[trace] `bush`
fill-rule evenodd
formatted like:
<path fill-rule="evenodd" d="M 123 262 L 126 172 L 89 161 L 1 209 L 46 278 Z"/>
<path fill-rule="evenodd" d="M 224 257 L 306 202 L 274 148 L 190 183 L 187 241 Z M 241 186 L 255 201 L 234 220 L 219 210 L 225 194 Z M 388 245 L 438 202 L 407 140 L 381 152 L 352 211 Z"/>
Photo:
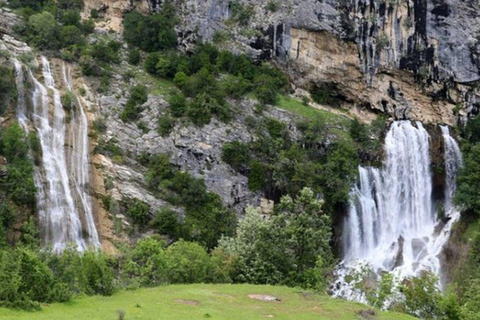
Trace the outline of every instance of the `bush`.
<path fill-rule="evenodd" d="M 120 59 L 119 52 L 121 44 L 113 40 L 108 42 L 99 41 L 95 43 L 91 46 L 91 51 L 90 53 L 92 57 L 98 61 L 106 63 L 119 63 Z"/>
<path fill-rule="evenodd" d="M 148 237 L 137 242 L 137 243 L 134 249 L 127 253 L 122 264 L 123 268 L 121 274 L 125 286 L 135 288 L 136 286 L 149 287 L 156 286 L 167 282 L 167 262 L 164 248 L 167 244 L 162 241 L 160 241 L 152 237 Z"/>
<path fill-rule="evenodd" d="M 341 103 L 341 101 L 338 96 L 335 95 L 335 89 L 333 85 L 327 84 L 323 84 L 319 85 L 316 85 L 312 86 L 311 91 L 310 89 L 311 96 L 314 102 L 335 107 L 339 107 Z"/>
<path fill-rule="evenodd" d="M 170 160 L 168 156 L 164 154 L 160 154 L 150 158 L 148 164 L 148 171 L 146 176 L 146 180 L 148 185 L 151 190 L 158 191 L 161 183 L 165 180 L 169 180 L 173 177 L 174 173 L 173 167 L 170 163 Z"/>
<path fill-rule="evenodd" d="M 0 95 L 3 99 L 0 99 L 0 116 L 2 116 L 8 107 L 12 105 L 15 101 L 17 96 L 17 90 L 15 84 L 13 71 L 11 69 L 4 66 L 0 66 Z"/>
<path fill-rule="evenodd" d="M 129 45 L 138 47 L 144 51 L 151 52 L 174 48 L 177 44 L 177 35 L 174 28 L 178 21 L 175 15 L 174 7 L 168 3 L 163 5 L 162 14 L 156 14 L 148 16 L 144 16 L 136 11 L 131 12 L 125 15 L 124 20 L 124 37 Z"/>
<path fill-rule="evenodd" d="M 166 253 L 167 259 L 168 276 L 170 281 L 173 283 L 197 283 L 206 282 L 212 271 L 212 265 L 208 254 L 203 247 L 196 243 L 188 242 L 180 240 L 168 248 Z"/>
<path fill-rule="evenodd" d="M 170 95 L 169 101 L 171 114 L 175 117 L 180 117 L 184 115 L 186 111 L 187 107 L 186 99 L 182 92 L 174 92 L 174 93 Z"/>
<path fill-rule="evenodd" d="M 108 263 L 108 257 L 103 252 L 98 252 L 86 251 L 82 258 L 82 277 L 86 287 L 86 293 L 90 295 L 97 294 L 107 296 L 112 295 L 116 291 L 115 280 L 113 269 Z"/>
<path fill-rule="evenodd" d="M 82 32 L 77 27 L 73 25 L 69 25 L 62 28 L 60 33 L 61 35 L 61 47 L 66 47 L 81 43 L 84 41 Z"/>
<path fill-rule="evenodd" d="M 163 137 L 168 136 L 171 132 L 173 129 L 174 125 L 174 121 L 170 116 L 166 115 L 164 116 L 159 117 L 158 122 L 158 133 Z"/>
<path fill-rule="evenodd" d="M 26 205 L 33 207 L 35 203 L 36 189 L 33 177 L 34 170 L 32 162 L 28 157 L 29 143 L 22 128 L 15 122 L 2 132 L 0 132 L 0 154 L 3 154 L 9 163 L 7 169 L 8 175 L 0 179 L 0 183 L 4 185 L 4 190 L 15 203 L 19 205 Z"/>
<path fill-rule="evenodd" d="M 128 59 L 129 63 L 133 65 L 137 65 L 140 63 L 141 57 L 140 53 L 138 50 L 134 49 L 130 49 Z"/>
<path fill-rule="evenodd" d="M 263 74 L 255 78 L 254 85 L 254 90 L 256 98 L 263 104 L 275 104 L 277 100 L 277 93 L 278 87 L 276 87 L 275 80 L 267 75 Z"/>
<path fill-rule="evenodd" d="M 173 81 L 175 85 L 181 89 L 184 87 L 187 82 L 189 78 L 184 72 L 180 71 L 175 74 Z"/>
<path fill-rule="evenodd" d="M 56 21 L 54 17 L 51 13 L 47 12 L 43 12 L 30 16 L 28 21 L 27 28 L 27 41 L 31 42 L 35 46 L 41 49 L 54 49 L 58 48 L 59 44 L 59 28 Z"/>
<path fill-rule="evenodd" d="M 240 141 L 235 141 L 231 142 L 226 142 L 222 148 L 222 160 L 229 164 L 232 168 L 238 171 L 243 171 L 249 166 L 250 158 L 250 151 L 247 145 L 239 142 Z"/>
<path fill-rule="evenodd" d="M 152 53 L 150 53 L 146 58 L 144 63 L 144 67 L 147 72 L 151 74 L 155 74 L 157 73 L 157 69 L 156 67 L 158 62 L 160 58 L 160 53 L 156 52 Z"/>
<path fill-rule="evenodd" d="M 149 205 L 137 199 L 127 201 L 126 210 L 125 214 L 136 224 L 142 227 L 146 226 L 149 222 L 151 220 L 150 209 Z"/>
<path fill-rule="evenodd" d="M 166 235 L 173 239 L 177 239 L 181 233 L 181 226 L 178 220 L 178 213 L 168 208 L 163 208 L 157 211 L 151 223 L 151 225 L 158 233 L 162 235 Z"/>
<path fill-rule="evenodd" d="M 130 96 L 123 111 L 120 118 L 124 121 L 129 121 L 138 119 L 138 117 L 142 110 L 141 106 L 147 101 L 148 97 L 148 92 L 146 87 L 142 85 L 137 85 L 132 87 L 130 91 Z"/>

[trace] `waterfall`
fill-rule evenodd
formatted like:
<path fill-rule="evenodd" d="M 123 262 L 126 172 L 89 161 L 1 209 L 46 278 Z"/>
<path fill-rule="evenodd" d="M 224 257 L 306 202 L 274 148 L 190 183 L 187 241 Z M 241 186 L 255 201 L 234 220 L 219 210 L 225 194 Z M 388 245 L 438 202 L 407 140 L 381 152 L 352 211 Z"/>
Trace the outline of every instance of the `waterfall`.
<path fill-rule="evenodd" d="M 444 141 L 446 176 L 444 205 L 449 221 L 445 223 L 441 222 L 435 209 L 432 193 L 432 174 L 430 168 L 430 136 L 419 121 L 414 125 L 408 121 L 399 121 L 393 123 L 385 139 L 386 158 L 381 169 L 369 167 L 359 167 L 359 183 L 352 189 L 350 207 L 343 226 L 343 245 L 344 259 L 337 270 L 338 279 L 334 289 L 334 295 L 365 302 L 363 295 L 355 287 L 355 283 L 346 281 L 347 275 L 353 272 L 361 272 L 367 265 L 377 276 L 385 271 L 392 272 L 398 279 L 418 275 L 421 271 L 428 270 L 441 276 L 441 264 L 439 255 L 449 236 L 451 228 L 460 215 L 453 205 L 456 175 L 461 164 L 461 154 L 457 143 L 450 135 L 447 127 L 441 127 Z"/>
<path fill-rule="evenodd" d="M 448 213 L 454 210 L 453 202 L 453 198 L 456 190 L 456 180 L 459 167 L 461 167 L 463 163 L 461 152 L 459 147 L 455 140 L 450 136 L 449 129 L 447 126 L 441 126 L 442 136 L 444 140 L 444 146 L 445 176 L 445 212 Z"/>
<path fill-rule="evenodd" d="M 35 182 L 37 189 L 37 209 L 44 245 L 52 245 L 54 252 L 61 252 L 71 243 L 79 250 L 85 250 L 88 246 L 99 247 L 100 243 L 93 219 L 90 197 L 85 190 L 89 181 L 88 136 L 87 120 L 82 105 L 78 103 L 79 116 L 71 116 L 69 128 L 74 141 L 70 144 L 72 154 L 68 156 L 65 148 L 67 131 L 66 114 L 61 101 L 61 95 L 53 75 L 49 61 L 45 57 L 41 57 L 41 63 L 42 77 L 37 78 L 31 69 L 27 68 L 28 78 L 32 87 L 29 93 L 31 110 L 27 111 L 26 93 L 24 84 L 25 78 L 22 65 L 15 60 L 17 90 L 19 91 L 18 108 L 18 120 L 28 132 L 28 119 L 32 119 L 30 123 L 38 138 L 41 148 L 40 163 L 35 172 Z M 71 80 L 65 85 L 71 88 Z"/>

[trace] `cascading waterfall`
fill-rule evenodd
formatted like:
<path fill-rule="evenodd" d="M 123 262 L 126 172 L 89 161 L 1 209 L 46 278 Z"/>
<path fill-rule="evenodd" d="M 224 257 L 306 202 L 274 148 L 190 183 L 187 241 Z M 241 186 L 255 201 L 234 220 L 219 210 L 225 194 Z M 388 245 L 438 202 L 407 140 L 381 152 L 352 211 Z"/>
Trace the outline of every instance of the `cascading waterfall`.
<path fill-rule="evenodd" d="M 363 294 L 355 287 L 355 283 L 347 280 L 347 275 L 369 268 L 378 276 L 384 271 L 392 272 L 398 279 L 416 275 L 427 270 L 441 276 L 441 264 L 439 255 L 449 236 L 452 225 L 458 220 L 459 214 L 453 205 L 453 198 L 455 191 L 455 181 L 458 170 L 462 163 L 460 150 L 456 142 L 450 135 L 447 127 L 441 127 L 444 141 L 446 174 L 444 207 L 446 216 L 450 218 L 446 224 L 441 222 L 435 209 L 432 193 L 432 174 L 430 168 L 430 136 L 419 121 L 414 125 L 408 121 L 393 122 L 385 140 L 386 157 L 383 168 L 359 167 L 359 184 L 352 189 L 350 209 L 344 223 L 343 234 L 343 246 L 344 258 L 337 271 L 338 279 L 334 286 L 334 295 L 357 301 L 365 301 Z"/>
<path fill-rule="evenodd" d="M 463 164 L 461 152 L 459 147 L 455 140 L 450 136 L 449 129 L 447 126 L 441 126 L 442 135 L 444 140 L 444 144 L 445 154 L 444 158 L 445 162 L 445 211 L 447 214 L 455 210 L 453 203 L 453 198 L 455 194 L 456 188 L 456 182 L 457 174 L 459 169 Z"/>
<path fill-rule="evenodd" d="M 69 135 L 71 139 L 70 144 L 72 146 L 70 155 L 69 168 L 72 175 L 76 194 L 81 203 L 80 207 L 83 211 L 88 238 L 88 243 L 92 244 L 96 247 L 100 247 L 100 243 L 93 218 L 91 199 L 86 190 L 90 183 L 89 162 L 90 162 L 89 155 L 88 120 L 84 110 L 84 106 L 81 99 L 76 95 L 74 90 L 70 67 L 63 63 L 62 66 L 62 71 L 65 85 L 70 93 L 73 94 L 76 100 L 76 107 L 71 110 L 70 130 L 71 134 Z"/>
<path fill-rule="evenodd" d="M 88 246 L 99 247 L 100 243 L 93 219 L 90 197 L 85 190 L 89 181 L 88 135 L 87 120 L 78 96 L 78 115 L 71 115 L 70 126 L 72 140 L 70 146 L 72 150 L 68 156 L 65 149 L 67 129 L 66 120 L 66 114 L 61 102 L 61 96 L 53 75 L 49 61 L 45 57 L 41 57 L 41 66 L 43 82 L 33 74 L 32 70 L 27 68 L 28 80 L 32 83 L 32 88 L 29 94 L 31 110 L 27 110 L 27 95 L 24 84 L 25 78 L 22 65 L 17 61 L 15 63 L 17 88 L 19 92 L 18 107 L 18 120 L 27 131 L 30 124 L 34 130 L 40 143 L 41 149 L 40 164 L 35 171 L 35 182 L 37 189 L 37 208 L 44 244 L 52 246 L 55 252 L 62 252 L 69 244 L 73 244 L 79 250 L 85 250 Z M 71 89 L 71 82 L 69 74 L 64 68 L 65 80 L 65 86 Z"/>

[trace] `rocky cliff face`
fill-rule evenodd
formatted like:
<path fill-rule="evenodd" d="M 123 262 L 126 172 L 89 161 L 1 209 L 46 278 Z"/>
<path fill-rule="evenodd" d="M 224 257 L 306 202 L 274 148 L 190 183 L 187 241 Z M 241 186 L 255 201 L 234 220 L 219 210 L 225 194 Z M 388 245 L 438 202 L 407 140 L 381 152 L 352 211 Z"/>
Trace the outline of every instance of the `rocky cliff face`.
<path fill-rule="evenodd" d="M 351 113 L 367 120 L 377 113 L 385 113 L 395 119 L 409 119 L 453 124 L 471 114 L 476 114 L 480 106 L 480 93 L 477 88 L 480 77 L 480 49 L 477 38 L 480 22 L 476 15 L 480 6 L 476 1 L 439 0 L 395 1 L 373 0 L 239 0 L 240 7 L 248 11 L 248 19 L 240 22 L 230 0 L 174 0 L 180 19 L 177 29 L 182 50 L 189 50 L 196 40 L 211 41 L 221 38 L 217 45 L 235 52 L 243 52 L 261 59 L 275 58 L 290 76 L 293 89 L 300 94 L 313 85 L 327 84 L 342 100 L 342 107 L 350 109 Z M 237 174 L 221 160 L 221 147 L 224 142 L 234 140 L 249 141 L 251 137 L 246 123 L 246 117 L 253 114 L 253 102 L 246 100 L 241 103 L 242 113 L 234 123 L 224 124 L 214 120 L 201 130 L 179 123 L 168 137 L 161 137 L 156 130 L 158 117 L 166 107 L 166 102 L 160 94 L 150 95 L 140 119 L 148 130 L 141 130 L 134 124 L 125 124 L 118 117 L 126 101 L 125 88 L 135 84 L 135 80 L 125 80 L 121 75 L 128 67 L 121 64 L 115 72 L 108 92 L 97 95 L 92 93 L 88 96 L 92 105 L 90 123 L 96 118 L 104 118 L 107 127 L 104 139 L 108 141 L 114 138 L 126 155 L 122 163 L 100 154 L 93 156 L 94 176 L 94 188 L 98 199 L 107 194 L 119 201 L 124 198 L 138 198 L 155 208 L 166 204 L 146 191 L 144 177 L 145 169 L 134 158 L 141 153 L 167 153 L 177 166 L 205 179 L 208 189 L 219 194 L 226 204 L 241 212 L 247 204 L 259 205 L 261 196 L 248 190 L 246 177 Z M 100 17 L 96 22 L 99 29 L 120 31 L 124 14 L 135 9 L 146 14 L 161 10 L 164 0 L 85 0 L 84 17 L 89 16 L 92 9 L 98 10 Z M 12 36 L 12 28 L 19 19 L 12 13 L 0 8 L 0 49 L 21 53 L 30 52 L 29 48 Z M 103 233 L 113 241 L 119 240 L 111 233 L 113 217 L 124 220 L 120 214 L 104 211 L 101 202 L 97 201 L 96 206 L 105 227 Z M 273 108 L 266 113 L 287 123 L 292 123 L 291 116 Z M 105 183 L 109 179 L 113 185 L 106 188 Z"/>
<path fill-rule="evenodd" d="M 182 45 L 186 50 L 196 40 L 212 41 L 218 35 L 224 35 L 221 45 L 237 52 L 245 52 L 261 59 L 278 58 L 290 73 L 294 85 L 304 89 L 313 84 L 331 83 L 345 100 L 345 106 L 351 108 L 363 108 L 376 112 L 385 112 L 397 119 L 407 118 L 433 122 L 455 123 L 458 117 L 451 112 L 457 105 L 463 107 L 460 117 L 463 121 L 468 114 L 477 114 L 480 100 L 475 84 L 480 78 L 479 39 L 480 19 L 476 13 L 480 9 L 480 5 L 474 1 L 440 0 L 397 0 L 393 1 L 377 0 L 289 0 L 285 1 L 255 0 L 245 0 L 237 1 L 243 9 L 248 10 L 249 19 L 240 23 L 236 22 L 233 0 L 174 0 L 181 19 L 177 29 Z M 165 1 L 153 0 L 99 2 L 95 0 L 86 0 L 86 8 L 106 8 L 107 19 L 121 19 L 122 14 L 135 8 L 143 12 L 154 12 L 160 10 Z"/>

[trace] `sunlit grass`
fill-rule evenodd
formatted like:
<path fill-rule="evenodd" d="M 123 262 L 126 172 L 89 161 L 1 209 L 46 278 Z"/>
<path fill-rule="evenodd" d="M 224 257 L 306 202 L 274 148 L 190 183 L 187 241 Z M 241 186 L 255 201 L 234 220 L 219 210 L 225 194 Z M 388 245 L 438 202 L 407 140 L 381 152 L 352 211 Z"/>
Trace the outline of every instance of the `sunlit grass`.
<path fill-rule="evenodd" d="M 276 319 L 354 320 L 360 318 L 357 312 L 370 309 L 366 306 L 358 303 L 349 302 L 323 295 L 301 292 L 303 290 L 283 287 L 244 285 L 210 285 L 196 284 L 194 285 L 174 285 L 131 291 L 122 291 L 115 294 L 111 297 L 103 297 L 99 296 L 80 298 L 67 303 L 60 303 L 44 306 L 42 311 L 34 313 L 0 308 L 0 319 L 20 319 L 57 320 L 76 319 L 74 320 L 118 319 L 117 311 L 122 310 L 125 314 L 125 319 L 141 319 L 148 320 L 169 319 L 184 320 L 209 318 L 214 319 L 263 319 L 272 317 Z M 414 318 L 401 314 L 381 312 L 377 311 L 378 315 L 377 320 L 408 320 Z M 265 294 L 277 296 L 282 301 L 276 302 L 267 302 L 250 299 L 248 294 Z M 186 304 L 179 300 L 186 300 L 191 304 Z"/>

